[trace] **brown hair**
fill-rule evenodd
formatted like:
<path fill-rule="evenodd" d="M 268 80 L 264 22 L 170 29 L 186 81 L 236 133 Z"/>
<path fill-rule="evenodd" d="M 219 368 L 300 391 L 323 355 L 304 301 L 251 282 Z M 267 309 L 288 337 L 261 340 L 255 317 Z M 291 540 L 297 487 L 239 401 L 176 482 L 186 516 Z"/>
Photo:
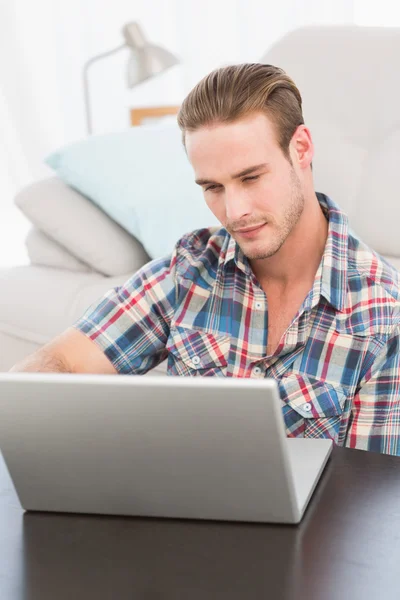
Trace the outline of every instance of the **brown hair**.
<path fill-rule="evenodd" d="M 200 127 L 217 123 L 225 123 L 232 122 L 257 111 L 262 112 L 269 116 L 276 129 L 278 142 L 284 154 L 289 158 L 289 143 L 297 127 L 304 123 L 302 111 L 302 100 L 300 92 L 290 77 L 280 68 L 270 65 L 258 63 L 247 63 L 223 67 L 213 71 L 201 80 L 192 90 L 184 100 L 177 117 L 179 127 L 182 131 L 184 144 L 186 131 L 194 131 Z"/>

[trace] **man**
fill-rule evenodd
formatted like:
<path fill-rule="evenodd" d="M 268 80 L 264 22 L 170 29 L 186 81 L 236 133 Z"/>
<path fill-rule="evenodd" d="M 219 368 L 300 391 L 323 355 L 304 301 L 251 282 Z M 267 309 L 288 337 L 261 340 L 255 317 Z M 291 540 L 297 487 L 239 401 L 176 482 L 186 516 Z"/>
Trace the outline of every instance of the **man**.
<path fill-rule="evenodd" d="M 279 384 L 288 436 L 329 437 L 341 445 L 400 455 L 399 274 L 348 230 L 347 218 L 330 198 L 314 192 L 312 169 L 313 145 L 310 132 L 303 122 L 301 96 L 293 81 L 279 68 L 259 63 L 224 67 L 206 76 L 184 100 L 178 118 L 186 151 L 209 208 L 223 225 L 221 229 L 201 229 L 179 239 L 171 256 L 150 262 L 121 287 L 112 290 L 72 327 L 12 370 L 144 374 L 167 357 L 169 375 L 185 375 L 275 378 Z"/>

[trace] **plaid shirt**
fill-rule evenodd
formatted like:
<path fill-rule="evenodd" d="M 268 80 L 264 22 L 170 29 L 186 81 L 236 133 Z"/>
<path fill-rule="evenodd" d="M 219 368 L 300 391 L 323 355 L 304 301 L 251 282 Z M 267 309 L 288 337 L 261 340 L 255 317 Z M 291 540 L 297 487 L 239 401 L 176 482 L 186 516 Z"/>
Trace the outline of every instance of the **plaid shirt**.
<path fill-rule="evenodd" d="M 184 236 L 177 244 L 171 256 L 151 261 L 123 285 L 108 292 L 100 302 L 92 306 L 75 325 L 103 350 L 119 373 L 142 375 L 168 357 L 168 375 L 273 378 L 278 382 L 287 437 L 327 437 L 340 445 L 400 455 L 400 365 L 399 338 L 400 314 L 399 273 L 348 231 L 348 221 L 343 212 L 326 195 L 318 194 L 319 202 L 329 220 L 328 236 L 323 256 L 312 287 L 273 355 L 267 356 L 268 318 L 267 298 L 239 247 L 224 228 L 201 229 Z"/>

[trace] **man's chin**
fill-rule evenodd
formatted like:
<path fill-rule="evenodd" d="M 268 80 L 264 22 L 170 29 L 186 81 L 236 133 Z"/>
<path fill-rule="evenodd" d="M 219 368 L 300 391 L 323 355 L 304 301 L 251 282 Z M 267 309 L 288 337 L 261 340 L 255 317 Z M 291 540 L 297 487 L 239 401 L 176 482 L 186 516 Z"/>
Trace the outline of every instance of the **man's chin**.
<path fill-rule="evenodd" d="M 248 260 L 257 260 L 266 259 L 271 257 L 275 255 L 278 251 L 280 246 L 276 247 L 273 247 L 265 245 L 260 245 L 256 246 L 250 243 L 246 244 L 247 243 L 237 243 Z"/>
<path fill-rule="evenodd" d="M 252 242 L 248 242 L 241 240 L 236 240 L 241 250 L 248 260 L 261 260 L 264 258 L 270 258 L 276 254 L 279 251 L 283 244 L 283 242 L 277 241 L 272 244 L 270 243 L 268 244 L 260 242 L 256 243 Z"/>

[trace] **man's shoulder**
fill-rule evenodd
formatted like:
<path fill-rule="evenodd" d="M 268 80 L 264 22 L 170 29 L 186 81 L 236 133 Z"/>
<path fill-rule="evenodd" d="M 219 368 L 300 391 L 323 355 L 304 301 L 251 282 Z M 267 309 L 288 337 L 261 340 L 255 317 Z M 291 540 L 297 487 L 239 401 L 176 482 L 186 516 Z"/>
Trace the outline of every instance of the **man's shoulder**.
<path fill-rule="evenodd" d="M 174 256 L 174 260 L 177 276 L 187 279 L 197 279 L 201 273 L 207 272 L 211 276 L 217 269 L 221 259 L 223 258 L 230 240 L 230 236 L 224 227 L 209 227 L 191 231 L 179 239 L 175 247 Z"/>
<path fill-rule="evenodd" d="M 398 270 L 390 264 L 388 260 L 372 249 L 357 236 L 351 232 L 349 235 L 349 279 L 357 279 L 357 277 L 369 287 L 376 288 L 377 292 L 395 301 L 400 302 L 400 274 Z"/>
<path fill-rule="evenodd" d="M 336 241 L 333 245 L 337 258 L 341 258 L 341 252 L 344 247 L 340 245 L 340 240 L 346 245 L 347 257 L 347 276 L 350 290 L 359 302 L 360 294 L 365 294 L 368 289 L 370 297 L 379 296 L 390 302 L 395 303 L 400 301 L 400 273 L 390 262 L 370 247 L 349 227 L 348 218 L 341 208 L 325 195 L 317 192 L 318 201 L 329 213 L 329 220 L 333 222 L 333 233 Z"/>
<path fill-rule="evenodd" d="M 345 312 L 341 317 L 353 333 L 376 335 L 390 335 L 400 323 L 400 273 L 383 257 L 367 245 L 355 234 L 349 232 L 348 279 L 348 303 Z"/>

